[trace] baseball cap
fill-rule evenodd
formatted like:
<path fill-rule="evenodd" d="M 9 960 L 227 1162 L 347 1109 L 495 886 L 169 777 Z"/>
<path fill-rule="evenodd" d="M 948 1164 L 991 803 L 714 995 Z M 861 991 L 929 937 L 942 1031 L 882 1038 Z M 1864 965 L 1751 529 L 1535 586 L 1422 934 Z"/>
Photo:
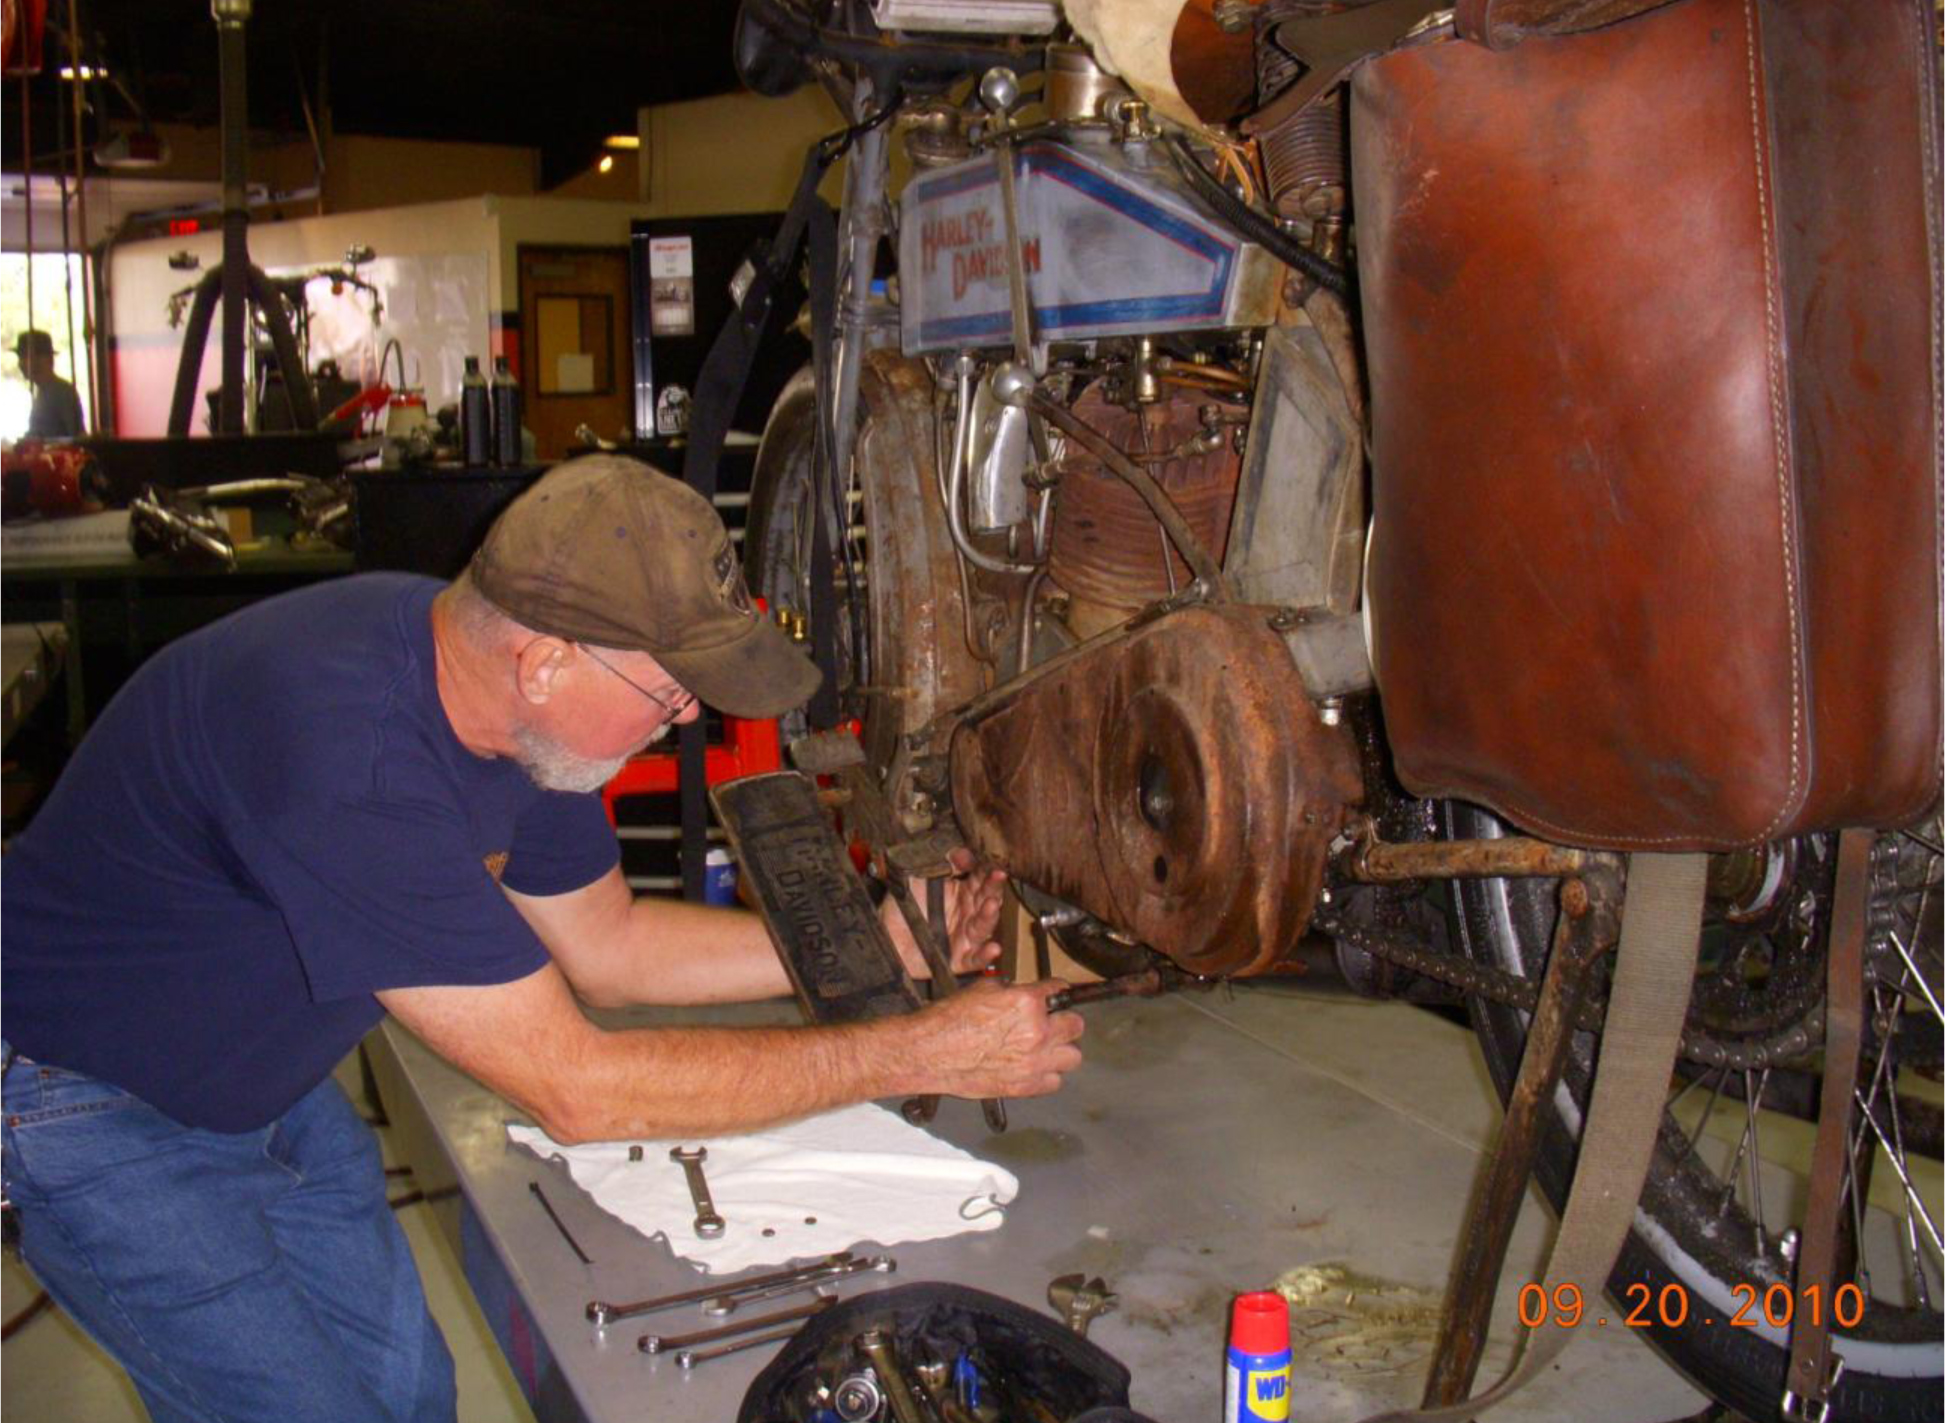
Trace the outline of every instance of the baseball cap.
<path fill-rule="evenodd" d="M 52 339 L 48 333 L 37 329 L 24 329 L 18 335 L 15 347 L 15 357 L 23 356 L 31 352 L 49 355 L 55 354 Z"/>
<path fill-rule="evenodd" d="M 735 547 L 710 501 L 685 484 L 631 458 L 595 453 L 557 466 L 522 493 L 495 521 L 469 566 L 472 585 L 495 606 L 533 630 L 600 647 L 648 652 L 687 689 L 720 710 L 746 717 L 771 717 L 803 704 L 821 681 L 817 667 L 756 608 L 749 596 Z"/>

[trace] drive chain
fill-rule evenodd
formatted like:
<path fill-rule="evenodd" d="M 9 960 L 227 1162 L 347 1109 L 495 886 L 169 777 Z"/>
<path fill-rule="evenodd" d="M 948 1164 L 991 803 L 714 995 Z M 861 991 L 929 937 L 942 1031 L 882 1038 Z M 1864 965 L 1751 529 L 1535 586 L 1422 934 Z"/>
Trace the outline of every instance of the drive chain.
<path fill-rule="evenodd" d="M 1320 916 L 1314 928 L 1354 949 L 1456 987 L 1463 991 L 1531 1013 L 1538 1003 L 1538 983 L 1516 973 L 1395 939 L 1371 930 Z M 1773 1066 L 1810 1051 L 1823 1042 L 1824 1009 L 1821 1003 L 1788 1029 L 1767 1039 L 1727 1040 L 1685 1028 L 1679 1045 L 1682 1058 L 1709 1066 L 1745 1070 Z M 1577 1019 L 1579 1029 L 1600 1033 L 1605 1010 L 1604 1002 L 1585 1005 Z"/>

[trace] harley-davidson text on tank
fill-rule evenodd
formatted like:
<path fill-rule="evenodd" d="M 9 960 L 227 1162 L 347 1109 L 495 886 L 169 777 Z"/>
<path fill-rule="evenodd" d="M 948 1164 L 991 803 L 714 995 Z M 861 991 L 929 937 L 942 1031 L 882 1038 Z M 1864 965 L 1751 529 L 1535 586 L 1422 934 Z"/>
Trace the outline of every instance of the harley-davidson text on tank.
<path fill-rule="evenodd" d="M 1014 154 L 1022 260 L 1035 334 L 1044 341 L 1267 325 L 1274 317 L 1279 268 L 1266 252 L 1205 218 L 1174 175 L 1106 142 L 1086 152 L 1061 144 L 1031 141 Z M 913 180 L 903 195 L 900 254 L 903 349 L 908 353 L 1010 343 L 1012 332 L 1004 209 L 995 161 L 984 155 Z"/>

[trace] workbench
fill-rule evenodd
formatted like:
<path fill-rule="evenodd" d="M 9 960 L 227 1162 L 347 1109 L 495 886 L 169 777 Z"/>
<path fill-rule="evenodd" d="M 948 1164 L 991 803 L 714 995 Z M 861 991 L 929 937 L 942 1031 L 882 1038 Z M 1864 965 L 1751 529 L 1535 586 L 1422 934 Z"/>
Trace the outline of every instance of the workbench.
<path fill-rule="evenodd" d="M 98 685 L 91 705 L 89 686 L 102 680 L 99 671 L 85 671 L 83 650 L 119 649 L 123 676 L 159 645 L 259 599 L 320 579 L 341 576 L 353 570 L 352 554 L 338 547 L 316 543 L 296 546 L 283 536 L 271 536 L 240 547 L 233 571 L 164 557 L 138 558 L 130 547 L 100 539 L 44 549 L 8 548 L 4 560 L 4 596 L 8 620 L 56 620 L 67 630 L 66 698 L 69 744 L 77 743 L 105 689 Z M 125 538 L 126 510 L 60 521 L 54 527 L 106 524 L 118 519 Z"/>
<path fill-rule="evenodd" d="M 1022 1185 L 1002 1229 L 916 1245 L 885 1244 L 898 1272 L 843 1281 L 842 1296 L 918 1280 L 954 1280 L 1045 1310 L 1048 1282 L 1071 1271 L 1104 1276 L 1120 1307 L 1095 1321 L 1089 1336 L 1133 1371 L 1132 1404 L 1162 1423 L 1195 1423 L 1218 1416 L 1229 1300 L 1298 1266 L 1342 1267 L 1356 1277 L 1317 1311 L 1298 1311 L 1291 1420 L 1336 1422 L 1417 1400 L 1464 1203 L 1500 1113 L 1469 1032 L 1417 1009 L 1268 984 L 1234 992 L 1090 1005 L 1084 1064 L 1055 1096 L 1010 1103 L 1011 1131 L 990 1136 L 975 1103 L 946 1099 L 932 1130 L 1017 1174 Z M 638 1352 L 640 1333 L 704 1327 L 692 1307 L 594 1330 L 583 1314 L 589 1300 L 631 1301 L 691 1288 L 708 1278 L 593 1204 L 561 1165 L 510 1145 L 504 1129 L 519 1113 L 388 1021 L 367 1040 L 375 1078 L 403 1159 L 411 1162 L 538 1419 L 728 1423 L 751 1379 L 779 1346 L 763 1347 L 684 1372 L 671 1359 Z M 1707 1402 L 1618 1321 L 1603 1329 L 1589 1322 L 1553 1369 L 1491 1416 L 1502 1423 L 1662 1423 L 1695 1415 Z M 1481 1386 L 1504 1367 L 1518 1287 L 1536 1277 L 1552 1218 L 1530 1201 L 1510 1250 Z M 596 1015 L 604 1024 L 794 1021 L 791 1004 Z M 583 1266 L 528 1190 L 536 1180 L 593 1263 Z"/>

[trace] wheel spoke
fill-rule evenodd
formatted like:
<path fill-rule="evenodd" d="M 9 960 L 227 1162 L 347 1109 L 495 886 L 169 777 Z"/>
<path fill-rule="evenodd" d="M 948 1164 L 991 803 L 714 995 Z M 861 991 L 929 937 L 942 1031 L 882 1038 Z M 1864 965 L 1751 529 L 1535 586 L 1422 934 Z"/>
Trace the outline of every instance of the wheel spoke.
<path fill-rule="evenodd" d="M 1939 1229 L 1909 1177 L 1905 1163 L 1893 1149 L 1884 1131 L 1878 1124 L 1869 1106 L 1864 1103 L 1861 1092 L 1854 1090 L 1854 1096 L 1866 1122 L 1879 1142 L 1885 1149 L 1886 1158 L 1897 1175 L 1905 1193 L 1908 1209 L 1915 1211 L 1932 1243 L 1934 1253 L 1945 1259 L 1945 1241 L 1941 1241 Z"/>
<path fill-rule="evenodd" d="M 1746 1124 L 1744 1131 L 1739 1139 L 1735 1152 L 1723 1177 L 1723 1187 L 1716 1214 L 1719 1219 L 1726 1217 L 1729 1205 L 1733 1202 L 1741 1176 L 1742 1164 L 1750 1143 L 1750 1128 Z M 1744 1070 L 1746 1099 L 1748 1094 L 1748 1070 Z"/>
<path fill-rule="evenodd" d="M 1665 1111 L 1672 1115 L 1684 1099 L 1711 1074 L 1707 1071 L 1683 1080 L 1681 1085 L 1670 1097 L 1665 1105 Z"/>
<path fill-rule="evenodd" d="M 1910 1255 L 1915 1292 L 1921 1307 L 1929 1309 L 1932 1305 L 1917 1233 L 1916 1223 L 1911 1209 L 1912 1199 L 1908 1193 L 1906 1200 L 1905 1231 Z M 1892 1138 L 1890 1149 L 1897 1162 L 1901 1180 L 1906 1178 L 1909 1164 L 1902 1139 L 1902 1129 L 1895 1080 L 1890 1078 L 1887 1082 L 1888 1109 Z"/>
<path fill-rule="evenodd" d="M 1941 1025 L 1945 1025 L 1945 1008 L 1941 1008 L 1940 1001 L 1924 978 L 1913 956 L 1894 929 L 1888 930 L 1886 936 L 1897 951 L 1909 974 L 1909 980 L 1915 984 Z"/>
<path fill-rule="evenodd" d="M 1725 1065 L 1717 1070 L 1716 1082 L 1693 1135 L 1690 1140 L 1691 1149 L 1699 1153 L 1699 1148 L 1710 1119 L 1726 1084 L 1729 1068 Z"/>
<path fill-rule="evenodd" d="M 1750 1147 L 1747 1156 L 1747 1173 L 1758 1254 L 1767 1254 L 1767 1241 L 1760 1185 L 1760 1144 L 1758 1130 L 1758 1113 L 1760 1100 L 1765 1091 L 1771 1070 L 1766 1067 L 1752 1089 L 1750 1071 L 1745 1070 L 1744 1075 L 1747 1136 Z"/>

